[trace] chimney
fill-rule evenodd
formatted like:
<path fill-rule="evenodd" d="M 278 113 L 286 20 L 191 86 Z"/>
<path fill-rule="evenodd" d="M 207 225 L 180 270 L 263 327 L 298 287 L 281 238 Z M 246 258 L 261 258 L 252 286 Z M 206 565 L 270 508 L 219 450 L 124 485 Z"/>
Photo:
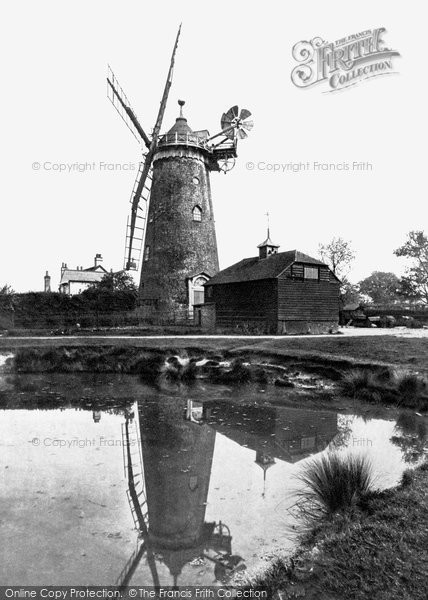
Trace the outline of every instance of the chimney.
<path fill-rule="evenodd" d="M 49 275 L 48 271 L 46 271 L 46 273 L 44 277 L 44 292 L 51 292 L 51 278 Z"/>
<path fill-rule="evenodd" d="M 64 272 L 67 268 L 67 264 L 63 262 L 61 266 L 61 278 Z"/>
<path fill-rule="evenodd" d="M 101 254 L 97 253 L 95 256 L 94 263 L 95 267 L 100 266 L 103 260 Z"/>

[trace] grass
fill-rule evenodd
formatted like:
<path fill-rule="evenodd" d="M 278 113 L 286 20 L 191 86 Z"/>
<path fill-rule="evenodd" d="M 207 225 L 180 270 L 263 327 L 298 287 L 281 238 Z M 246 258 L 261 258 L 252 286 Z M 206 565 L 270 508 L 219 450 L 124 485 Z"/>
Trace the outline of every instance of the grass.
<path fill-rule="evenodd" d="M 355 506 L 373 488 L 373 477 L 372 464 L 366 455 L 346 455 L 336 452 L 329 452 L 307 462 L 296 477 L 304 486 L 303 490 L 298 493 L 300 510 L 303 516 L 311 522 L 315 522 L 323 518 L 331 516 L 338 512 L 344 512 Z"/>
<path fill-rule="evenodd" d="M 414 373 L 404 372 L 399 372 L 387 369 L 378 370 L 372 369 L 355 369 L 345 373 L 340 383 L 340 387 L 343 393 L 347 396 L 365 401 L 392 404 L 402 407 L 415 408 L 421 410 L 427 410 L 428 406 L 427 383 L 424 377 Z"/>
<path fill-rule="evenodd" d="M 95 336 L 74 338 L 60 337 L 52 339 L 39 338 L 30 340 L 23 338 L 12 339 L 0 338 L 0 348 L 10 350 L 20 347 L 102 346 L 124 346 L 142 349 L 163 349 L 190 350 L 222 353 L 226 351 L 238 355 L 243 352 L 254 352 L 283 360 L 304 359 L 316 360 L 320 363 L 340 366 L 347 363 L 348 367 L 373 364 L 383 364 L 389 367 L 393 366 L 428 374 L 428 338 L 401 338 L 388 335 L 367 337 L 362 335 L 353 337 L 339 336 L 325 336 L 321 338 L 306 336 L 294 338 L 279 337 L 267 340 L 254 338 L 246 340 L 241 338 L 218 339 L 214 338 L 194 339 L 185 338 L 177 339 L 153 339 L 133 337 L 104 338 Z"/>
<path fill-rule="evenodd" d="M 349 515 L 338 514 L 321 524 L 304 539 L 301 546 L 288 561 L 278 560 L 262 576 L 252 580 L 252 585 L 261 586 L 268 591 L 268 597 L 285 600 L 300 597 L 312 600 L 425 600 L 428 587 L 428 515 L 427 511 L 428 495 L 428 463 L 404 477 L 403 485 L 395 489 L 368 494 L 358 510 Z"/>

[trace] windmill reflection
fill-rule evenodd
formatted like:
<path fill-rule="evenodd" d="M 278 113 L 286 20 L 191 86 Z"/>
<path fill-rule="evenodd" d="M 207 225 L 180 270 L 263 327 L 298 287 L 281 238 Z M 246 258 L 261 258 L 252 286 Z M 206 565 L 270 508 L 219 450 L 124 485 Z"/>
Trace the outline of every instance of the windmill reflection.
<path fill-rule="evenodd" d="M 243 557 L 233 553 L 231 531 L 221 520 L 213 522 L 206 521 L 206 510 L 215 444 L 217 433 L 254 452 L 254 460 L 263 473 L 263 490 L 260 495 L 265 499 L 267 471 L 279 462 L 295 463 L 314 453 L 323 450 L 337 435 L 337 413 L 250 405 L 240 405 L 227 401 L 187 402 L 187 409 L 177 397 L 160 396 L 138 402 L 135 414 L 128 412 L 123 427 L 123 440 L 125 473 L 128 483 L 128 498 L 135 525 L 140 533 L 140 544 L 118 578 L 118 586 L 129 584 L 141 559 L 145 555 L 155 587 L 160 585 L 158 569 L 161 564 L 166 565 L 171 576 L 171 584 L 177 585 L 185 564 L 195 566 L 212 563 L 214 579 L 225 584 L 238 571 L 246 568 Z"/>
<path fill-rule="evenodd" d="M 183 406 L 175 399 L 164 398 L 138 404 L 138 415 L 131 413 L 126 414 L 122 432 L 123 440 L 125 473 L 128 483 L 128 499 L 136 528 L 140 531 L 141 543 L 122 571 L 117 581 L 119 587 L 128 585 L 142 558 L 146 554 L 154 585 L 160 586 L 156 563 L 160 561 L 167 566 L 172 576 L 172 584 L 177 586 L 179 576 L 184 566 L 196 560 L 205 559 L 214 563 L 214 574 L 217 579 L 224 580 L 242 561 L 241 557 L 232 556 L 232 539 L 228 526 L 221 522 L 205 522 L 205 516 L 216 434 L 214 429 L 203 423 L 199 423 L 191 411 L 183 412 Z"/>

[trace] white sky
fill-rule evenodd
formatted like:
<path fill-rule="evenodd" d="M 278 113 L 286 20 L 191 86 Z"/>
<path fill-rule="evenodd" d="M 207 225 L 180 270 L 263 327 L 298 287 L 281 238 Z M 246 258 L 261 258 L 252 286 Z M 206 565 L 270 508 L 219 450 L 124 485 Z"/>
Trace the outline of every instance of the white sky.
<path fill-rule="evenodd" d="M 177 98 L 186 99 L 185 113 L 192 128 L 218 131 L 221 114 L 235 103 L 253 111 L 255 126 L 248 139 L 240 143 L 236 168 L 229 175 L 211 174 L 221 268 L 256 253 L 255 246 L 265 238 L 266 210 L 271 214 L 271 237 L 285 250 L 296 248 L 316 256 L 318 244 L 339 235 L 351 241 L 358 255 L 351 277 L 355 282 L 376 270 L 402 271 L 404 264 L 392 254 L 412 228 L 428 230 L 426 192 L 427 135 L 426 4 L 361 0 L 350 8 L 341 1 L 287 3 L 282 1 L 201 3 L 188 0 L 160 2 L 60 1 L 26 1 L 4 5 L 0 41 L 2 57 L 1 134 L 2 145 L 0 267 L 0 284 L 9 283 L 18 291 L 43 290 L 43 274 L 48 269 L 56 290 L 62 260 L 70 266 L 90 266 L 96 252 L 103 253 L 105 267 L 122 268 L 126 219 L 135 171 L 100 171 L 98 163 L 138 163 L 140 148 L 106 97 L 106 64 L 110 63 L 143 126 L 149 133 L 154 124 L 178 24 L 183 23 L 174 76 L 163 129 L 170 129 L 178 112 Z M 323 94 L 325 86 L 302 90 L 291 84 L 290 73 L 295 64 L 290 51 L 295 42 L 320 36 L 329 42 L 374 27 L 386 27 L 385 43 L 403 55 L 393 62 L 400 75 L 376 78 L 339 93 Z M 245 169 L 247 161 L 277 163 L 315 161 L 324 162 L 370 161 L 374 167 L 372 172 L 271 173 Z M 66 173 L 31 169 L 34 161 L 58 163 L 97 163 L 96 170 Z"/>

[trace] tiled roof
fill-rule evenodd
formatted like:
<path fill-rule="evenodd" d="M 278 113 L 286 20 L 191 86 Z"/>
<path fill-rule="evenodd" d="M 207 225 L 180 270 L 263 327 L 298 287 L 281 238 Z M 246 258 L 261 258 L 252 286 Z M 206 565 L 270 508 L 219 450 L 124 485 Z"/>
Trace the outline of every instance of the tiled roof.
<path fill-rule="evenodd" d="M 94 283 L 100 281 L 104 277 L 105 273 L 104 271 L 99 272 L 68 269 L 65 269 L 62 275 L 59 286 L 70 283 L 70 281 L 75 282 Z"/>
<path fill-rule="evenodd" d="M 108 272 L 107 271 L 102 265 L 95 265 L 84 270 L 84 272 L 96 271 L 101 272 L 101 270 L 104 274 Z"/>
<path fill-rule="evenodd" d="M 288 267 L 296 262 L 314 265 L 326 265 L 321 261 L 296 250 L 292 250 L 271 255 L 263 260 L 258 257 L 247 258 L 221 271 L 209 280 L 207 285 L 240 282 L 276 278 Z"/>

